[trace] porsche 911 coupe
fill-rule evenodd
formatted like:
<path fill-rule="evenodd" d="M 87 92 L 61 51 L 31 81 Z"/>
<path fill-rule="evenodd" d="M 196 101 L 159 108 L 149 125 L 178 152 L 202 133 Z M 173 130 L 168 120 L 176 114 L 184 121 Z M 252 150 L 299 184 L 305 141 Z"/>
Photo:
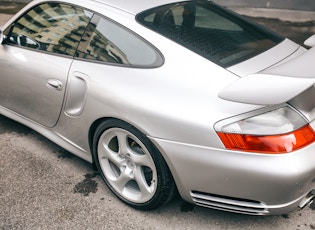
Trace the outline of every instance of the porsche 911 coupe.
<path fill-rule="evenodd" d="M 121 200 L 132 207 L 143 210 L 155 209 L 169 202 L 177 193 L 188 202 L 205 207 L 251 215 L 273 215 L 286 213 L 314 202 L 315 193 L 315 47 L 315 35 L 306 40 L 305 48 L 208 0 L 57 0 L 33 0 L 1 28 L 0 37 L 0 113 L 35 130 L 72 153 L 95 165 L 107 186 Z"/>

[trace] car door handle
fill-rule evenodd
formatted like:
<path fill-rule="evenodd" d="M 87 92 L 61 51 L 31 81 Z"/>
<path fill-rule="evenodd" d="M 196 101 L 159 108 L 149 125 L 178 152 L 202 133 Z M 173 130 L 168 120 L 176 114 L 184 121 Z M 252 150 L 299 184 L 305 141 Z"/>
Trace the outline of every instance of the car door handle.
<path fill-rule="evenodd" d="M 49 88 L 50 88 L 60 91 L 62 90 L 62 86 L 63 86 L 62 82 L 56 79 L 48 79 L 47 82 L 46 86 Z"/>

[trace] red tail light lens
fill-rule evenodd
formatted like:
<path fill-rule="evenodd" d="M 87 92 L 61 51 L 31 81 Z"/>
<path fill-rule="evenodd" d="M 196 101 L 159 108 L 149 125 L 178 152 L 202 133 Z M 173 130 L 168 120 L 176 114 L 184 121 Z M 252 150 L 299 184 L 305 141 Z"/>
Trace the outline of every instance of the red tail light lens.
<path fill-rule="evenodd" d="M 232 150 L 236 150 L 256 152 L 263 153 L 276 154 L 287 153 L 301 148 L 315 141 L 315 133 L 313 129 L 308 125 L 307 125 L 299 129 L 289 133 L 277 135 L 259 136 L 253 135 L 239 134 L 235 134 L 218 132 L 218 134 L 225 147 Z"/>
<path fill-rule="evenodd" d="M 273 110 L 254 116 L 239 120 L 231 123 L 224 121 L 223 120 L 224 126 L 217 125 L 217 133 L 223 143 L 227 149 L 262 153 L 271 154 L 278 154 L 291 152 L 306 146 L 314 142 L 315 140 L 315 132 L 303 116 L 292 108 L 287 106 Z"/>

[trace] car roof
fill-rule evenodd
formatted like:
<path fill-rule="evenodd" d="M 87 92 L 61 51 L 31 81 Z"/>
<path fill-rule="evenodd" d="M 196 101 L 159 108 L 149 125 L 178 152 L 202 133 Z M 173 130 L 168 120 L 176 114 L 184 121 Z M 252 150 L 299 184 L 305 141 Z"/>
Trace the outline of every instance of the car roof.
<path fill-rule="evenodd" d="M 158 6 L 172 3 L 180 1 L 178 0 L 89 0 L 91 1 L 107 5 L 133 14 L 136 14 L 148 9 Z M 189 1 L 187 0 L 180 0 L 181 1 Z"/>

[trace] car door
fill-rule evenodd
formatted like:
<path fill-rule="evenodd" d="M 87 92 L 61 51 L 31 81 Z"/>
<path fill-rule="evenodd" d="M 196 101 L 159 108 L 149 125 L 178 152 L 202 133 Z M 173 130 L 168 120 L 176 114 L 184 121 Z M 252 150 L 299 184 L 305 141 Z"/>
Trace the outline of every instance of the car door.
<path fill-rule="evenodd" d="M 60 3 L 45 3 L 36 6 L 28 11 L 13 24 L 4 31 L 5 40 L 0 47 L 0 105 L 22 116 L 48 127 L 54 126 L 58 120 L 63 104 L 66 89 L 68 72 L 71 66 L 76 49 L 83 33 L 92 15 L 91 13 L 79 7 Z"/>

